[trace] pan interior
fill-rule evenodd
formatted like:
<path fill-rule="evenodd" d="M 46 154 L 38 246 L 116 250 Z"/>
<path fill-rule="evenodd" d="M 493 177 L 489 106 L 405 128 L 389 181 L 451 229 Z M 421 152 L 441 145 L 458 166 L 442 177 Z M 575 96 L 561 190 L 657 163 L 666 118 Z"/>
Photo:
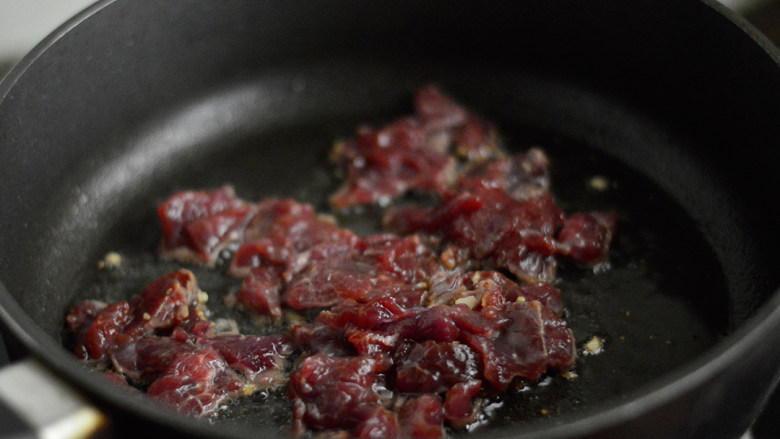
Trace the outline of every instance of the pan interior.
<path fill-rule="evenodd" d="M 77 167 L 55 187 L 47 204 L 49 233 L 35 245 L 49 249 L 38 258 L 42 268 L 52 276 L 27 280 L 42 296 L 20 298 L 21 303 L 51 336 L 62 337 L 65 310 L 82 299 L 120 300 L 128 298 L 153 278 L 180 265 L 157 260 L 155 252 L 160 234 L 154 207 L 174 191 L 188 188 L 207 189 L 230 182 L 244 199 L 257 200 L 270 196 L 294 197 L 326 210 L 325 198 L 339 184 L 326 157 L 332 140 L 352 135 L 356 126 L 364 122 L 381 123 L 411 111 L 410 95 L 416 87 L 435 81 L 468 106 L 496 121 L 508 149 L 517 151 L 540 145 L 550 156 L 553 193 L 565 211 L 609 209 L 619 212 L 621 219 L 611 254 L 611 269 L 597 273 L 564 264 L 561 275 L 567 318 L 580 348 L 595 335 L 604 341 L 601 355 L 581 355 L 575 369 L 578 378 L 548 377 L 540 383 L 511 393 L 488 408 L 494 421 L 476 430 L 485 431 L 507 424 L 555 422 L 558 416 L 592 407 L 594 403 L 616 400 L 687 362 L 714 345 L 729 329 L 729 291 L 718 256 L 691 207 L 683 207 L 687 194 L 671 191 L 663 178 L 692 169 L 690 186 L 713 184 L 709 197 L 724 199 L 705 168 L 683 152 L 683 144 L 663 128 L 640 114 L 574 84 L 528 73 L 501 74 L 493 69 L 429 68 L 332 62 L 282 68 L 212 89 L 117 136 L 97 158 Z M 284 391 L 253 395 L 232 405 L 213 422 L 227 421 L 263 428 L 284 429 L 292 415 Z M 246 334 L 279 330 L 256 325 L 252 319 L 222 305 L 222 298 L 238 284 L 222 275 L 226 266 L 211 270 L 187 265 L 193 269 L 216 317 L 236 317 Z M 377 229 L 377 215 L 340 216 L 341 222 L 365 234 Z M 110 250 L 123 255 L 122 267 L 112 271 L 99 270 L 96 263 Z M 611 183 L 607 191 L 596 191 L 587 184 L 596 175 Z M 680 167 L 653 174 L 646 172 L 671 162 Z M 641 157 L 633 163 L 625 157 Z"/>

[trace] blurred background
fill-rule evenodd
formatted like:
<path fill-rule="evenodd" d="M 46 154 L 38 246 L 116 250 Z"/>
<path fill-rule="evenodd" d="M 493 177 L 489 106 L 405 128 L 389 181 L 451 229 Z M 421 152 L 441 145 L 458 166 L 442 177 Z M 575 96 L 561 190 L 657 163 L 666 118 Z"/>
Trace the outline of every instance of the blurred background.
<path fill-rule="evenodd" d="M 0 63 L 7 65 L 20 58 L 44 37 L 70 17 L 94 2 L 94 0 L 0 0 Z"/>
<path fill-rule="evenodd" d="M 0 0 L 0 79 L 17 62 L 42 39 L 68 19 L 94 2 L 94 0 Z M 717 0 L 744 17 L 780 47 L 780 0 Z M 780 392 L 776 391 L 773 398 L 766 407 L 763 414 L 747 438 L 760 439 L 780 438 Z M 0 337 L 0 366 L 8 362 L 8 357 Z"/>

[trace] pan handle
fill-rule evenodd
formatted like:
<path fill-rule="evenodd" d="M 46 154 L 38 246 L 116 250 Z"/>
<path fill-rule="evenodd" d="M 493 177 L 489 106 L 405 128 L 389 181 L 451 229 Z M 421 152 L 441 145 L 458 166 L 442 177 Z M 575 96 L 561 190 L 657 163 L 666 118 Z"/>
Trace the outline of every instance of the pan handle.
<path fill-rule="evenodd" d="M 106 418 L 86 401 L 81 395 L 59 379 L 36 359 L 30 357 L 0 369 L 0 422 L 3 427 L 2 438 L 44 438 L 71 439 L 92 437 L 107 425 Z"/>

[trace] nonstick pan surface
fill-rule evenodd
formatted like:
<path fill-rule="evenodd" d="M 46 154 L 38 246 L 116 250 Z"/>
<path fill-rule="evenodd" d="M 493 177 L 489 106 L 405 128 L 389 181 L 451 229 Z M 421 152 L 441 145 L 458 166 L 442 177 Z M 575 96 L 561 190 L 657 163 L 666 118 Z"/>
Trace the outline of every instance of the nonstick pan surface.
<path fill-rule="evenodd" d="M 514 402 L 496 403 L 492 410 L 502 423 L 526 421 L 565 413 L 630 392 L 655 377 L 685 363 L 715 344 L 728 331 L 727 290 L 715 256 L 691 220 L 670 197 L 628 168 L 582 144 L 528 127 L 512 119 L 503 122 L 506 145 L 518 150 L 542 144 L 552 159 L 553 184 L 558 200 L 569 211 L 611 209 L 622 215 L 620 232 L 611 252 L 611 268 L 597 274 L 574 266 L 562 266 L 560 288 L 566 292 L 568 318 L 581 347 L 595 335 L 610 347 L 601 356 L 581 359 L 575 380 L 547 379 L 541 387 L 511 395 Z M 211 188 L 233 181 L 240 196 L 255 201 L 272 196 L 291 197 L 318 205 L 320 211 L 329 212 L 325 200 L 339 186 L 334 167 L 328 165 L 327 155 L 332 139 L 349 136 L 360 121 L 351 117 L 329 120 L 328 111 L 285 122 L 286 127 L 264 130 L 256 122 L 262 118 L 249 106 L 240 109 L 234 117 L 247 118 L 246 123 L 257 127 L 258 133 L 235 141 L 233 129 L 209 132 L 210 141 L 189 146 L 187 157 L 158 157 L 157 163 L 170 163 L 162 169 L 151 163 L 140 177 L 154 180 L 153 189 L 140 194 L 138 201 L 118 195 L 117 225 L 109 226 L 91 254 L 94 268 L 82 271 L 72 303 L 92 298 L 113 302 L 125 299 L 153 279 L 180 266 L 176 263 L 159 261 L 154 257 L 161 234 L 154 207 L 173 191 L 189 188 Z M 372 77 L 379 90 L 398 90 L 399 99 L 389 99 L 399 105 L 386 105 L 379 96 L 371 101 L 371 107 L 355 112 L 357 118 L 380 121 L 410 110 L 409 97 L 415 84 L 426 84 L 426 78 L 435 77 L 452 90 L 464 89 L 446 80 L 447 71 L 428 74 L 384 71 L 374 66 Z M 209 306 L 216 318 L 240 318 L 243 333 L 273 332 L 285 329 L 259 326 L 249 316 L 222 306 L 224 297 L 237 289 L 241 281 L 226 277 L 227 264 L 211 270 L 185 264 L 196 273 L 201 288 L 210 293 Z M 261 89 L 290 89 L 282 81 L 266 78 L 200 100 L 188 110 L 194 113 L 173 116 L 187 125 L 166 124 L 166 132 L 191 132 L 190 122 L 202 126 L 209 122 L 196 117 L 203 109 L 221 102 L 242 106 L 231 100 L 238 96 L 245 98 Z M 366 74 L 358 65 L 285 71 L 278 78 L 303 78 L 301 82 L 315 90 L 341 88 L 327 77 L 348 81 L 352 92 L 359 89 Z M 281 426 L 289 424 L 289 405 L 285 392 L 246 400 L 220 416 L 232 420 L 237 412 L 249 423 L 264 422 L 269 406 L 280 406 Z M 380 232 L 380 211 L 339 215 L 341 224 L 364 233 Z M 99 270 L 96 263 L 108 251 L 117 251 L 124 259 L 120 270 Z M 486 96 L 492 92 L 475 72 L 468 76 L 481 85 L 474 91 L 491 112 Z M 602 194 L 587 185 L 593 176 L 605 177 L 614 186 Z M 536 83 L 530 78 L 521 79 L 529 87 L 556 90 L 560 85 Z M 316 107 L 330 100 L 319 95 L 309 104 Z M 690 271 L 715 274 L 704 279 L 686 274 Z M 323 77 L 310 76 L 312 71 L 322 71 Z M 139 136 L 148 138 L 151 134 L 143 130 Z M 279 402 L 262 404 L 264 398 Z M 352 106 L 342 100 L 343 109 Z"/>
<path fill-rule="evenodd" d="M 776 80 L 760 95 L 747 80 L 719 88 L 737 66 L 725 65 L 725 76 L 706 84 L 689 82 L 713 60 L 693 50 L 644 47 L 643 57 L 629 57 L 628 41 L 596 48 L 628 26 L 613 24 L 609 17 L 622 9 L 569 9 L 594 20 L 595 35 L 589 43 L 569 41 L 584 27 L 566 28 L 577 21 L 555 9 L 521 4 L 513 14 L 532 13 L 538 19 L 518 28 L 495 13 L 502 5 L 488 3 L 485 10 L 454 13 L 442 6 L 419 7 L 410 24 L 400 20 L 404 6 L 378 5 L 385 31 L 368 32 L 373 23 L 339 27 L 358 13 L 307 4 L 248 7 L 244 2 L 228 2 L 222 10 L 204 1 L 168 7 L 164 19 L 148 5 L 112 2 L 36 57 L 0 105 L 3 114 L 24 114 L 23 120 L 0 117 L 6 186 L 0 274 L 15 303 L 2 303 L 13 327 L 34 352 L 57 359 L 62 372 L 113 404 L 190 433 L 201 428 L 189 421 L 148 407 L 129 396 L 105 391 L 60 349 L 65 311 L 82 298 L 122 299 L 138 291 L 142 285 L 173 266 L 153 257 L 159 235 L 153 207 L 175 190 L 233 183 L 241 197 L 290 196 L 325 207 L 323 200 L 337 184 L 325 157 L 332 139 L 351 135 L 357 123 L 386 121 L 409 110 L 409 97 L 414 88 L 435 81 L 470 107 L 499 122 L 508 149 L 519 150 L 538 144 L 552 156 L 553 192 L 566 210 L 616 209 L 622 217 L 612 256 L 612 269 L 602 274 L 565 266 L 562 275 L 568 318 L 580 346 L 594 334 L 606 340 L 605 353 L 578 361 L 578 380 L 548 379 L 544 385 L 512 395 L 492 409 L 497 421 L 475 431 L 476 435 L 514 435 L 546 429 L 544 436 L 578 436 L 605 428 L 646 428 L 647 416 L 630 427 L 620 425 L 637 414 L 664 413 L 664 399 L 687 411 L 674 432 L 682 436 L 709 433 L 721 401 L 700 386 L 723 372 L 722 361 L 736 362 L 724 384 L 750 369 L 757 378 L 744 381 L 742 391 L 750 395 L 729 407 L 752 414 L 777 374 L 777 353 L 750 352 L 763 360 L 747 370 L 736 352 L 756 330 L 772 324 L 772 293 L 778 282 L 771 250 L 778 241 L 777 232 L 766 226 L 771 212 L 754 191 L 759 183 L 765 192 L 778 186 L 760 172 L 778 155 L 764 143 L 776 132 L 777 102 L 766 96 L 780 91 Z M 215 422 L 279 433 L 290 417 L 283 393 L 257 396 L 236 406 Z M 209 305 L 218 313 L 236 315 L 220 306 L 220 298 L 236 285 L 215 270 L 195 269 L 202 288 L 212 295 Z M 498 37 L 526 40 L 552 16 L 566 23 L 551 25 L 553 35 L 579 47 L 537 39 L 534 47 L 495 42 Z M 497 20 L 491 36 L 451 41 L 436 33 L 455 24 L 485 31 L 479 20 Z M 95 263 L 109 250 L 124 255 L 123 267 L 110 273 L 96 270 Z M 370 214 L 341 218 L 342 223 L 365 233 L 376 229 L 376 218 Z M 605 193 L 589 190 L 587 180 L 597 174 L 615 184 Z M 713 10 L 666 6 L 678 14 L 703 14 L 718 24 Z M 749 416 L 717 432 L 724 437 L 743 431 Z M 759 76 L 776 63 L 754 61 L 748 73 Z M 670 76 L 660 57 L 676 62 L 682 79 Z M 398 37 L 409 25 L 428 40 Z M 134 26 L 114 26 L 129 14 L 137 18 Z M 328 42 L 319 39 L 329 29 L 343 29 Z M 730 108 L 732 127 L 716 125 Z M 755 47 L 743 42 L 749 50 L 743 57 L 761 59 Z M 432 15 L 445 22 L 418 30 Z M 50 69 L 63 64 L 74 67 L 53 77 Z M 269 26 L 258 32 L 240 28 L 259 23 Z M 704 93 L 708 86 L 721 93 L 717 100 Z M 244 318 L 245 331 L 263 331 Z M 96 33 L 116 41 L 89 40 Z M 620 19 L 640 20 L 637 11 Z"/>

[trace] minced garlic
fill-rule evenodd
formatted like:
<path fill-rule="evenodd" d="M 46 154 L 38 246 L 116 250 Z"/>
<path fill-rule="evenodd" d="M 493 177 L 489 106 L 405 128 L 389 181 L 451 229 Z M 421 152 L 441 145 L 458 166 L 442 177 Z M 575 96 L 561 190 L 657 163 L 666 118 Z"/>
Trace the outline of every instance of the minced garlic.
<path fill-rule="evenodd" d="M 470 309 L 472 309 L 479 303 L 478 299 L 475 296 L 471 295 L 470 296 L 462 297 L 458 299 L 455 300 L 455 304 L 463 304 L 467 305 Z"/>
<path fill-rule="evenodd" d="M 594 189 L 598 191 L 606 191 L 609 187 L 609 181 L 605 177 L 601 176 L 593 176 L 589 181 L 589 186 Z"/>
<path fill-rule="evenodd" d="M 101 261 L 97 263 L 99 269 L 113 269 L 117 268 L 121 265 L 122 261 L 122 256 L 115 252 L 108 252 Z"/>
<path fill-rule="evenodd" d="M 603 350 L 603 344 L 601 339 L 597 336 L 593 336 L 591 340 L 585 345 L 585 354 L 596 355 L 600 354 Z"/>

